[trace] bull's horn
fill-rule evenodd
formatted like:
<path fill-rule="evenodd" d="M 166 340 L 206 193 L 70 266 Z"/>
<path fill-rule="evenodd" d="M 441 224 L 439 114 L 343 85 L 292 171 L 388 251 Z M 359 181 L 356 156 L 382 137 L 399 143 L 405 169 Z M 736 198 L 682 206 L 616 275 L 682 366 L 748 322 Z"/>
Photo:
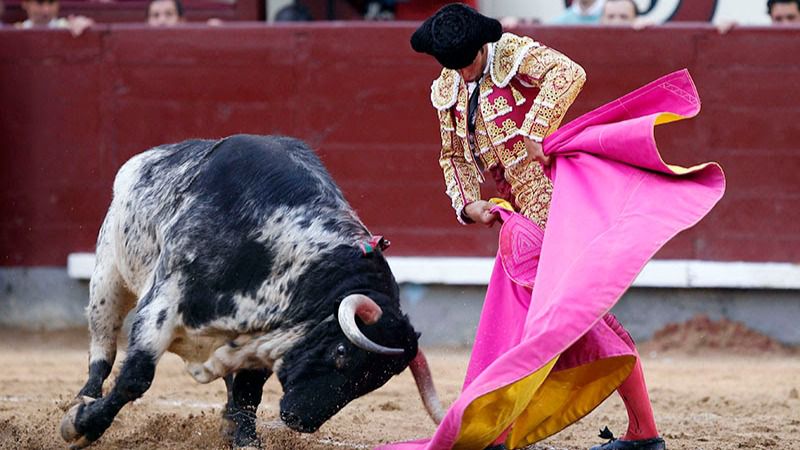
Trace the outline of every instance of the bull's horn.
<path fill-rule="evenodd" d="M 366 296 L 361 294 L 353 294 L 344 298 L 340 305 L 338 312 L 338 321 L 341 328 L 347 338 L 356 346 L 365 350 L 376 353 L 390 355 L 399 355 L 404 353 L 404 349 L 385 347 L 374 342 L 364 335 L 358 327 L 355 318 L 357 315 L 366 325 L 374 324 L 380 317 L 382 313 L 381 309 L 373 300 Z"/>
<path fill-rule="evenodd" d="M 415 380 L 420 396 L 427 411 L 432 420 L 438 425 L 442 420 L 444 416 L 444 410 L 439 399 L 434 386 L 431 373 L 426 359 L 422 350 L 420 348 L 415 358 L 410 362 L 409 367 Z"/>

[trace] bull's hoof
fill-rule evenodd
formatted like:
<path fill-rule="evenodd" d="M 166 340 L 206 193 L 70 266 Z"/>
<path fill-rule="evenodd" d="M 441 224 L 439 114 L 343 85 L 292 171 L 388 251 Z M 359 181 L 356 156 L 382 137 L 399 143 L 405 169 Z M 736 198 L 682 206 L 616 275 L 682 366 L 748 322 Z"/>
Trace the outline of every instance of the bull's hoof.
<path fill-rule="evenodd" d="M 223 439 L 227 442 L 232 443 L 233 441 L 236 429 L 236 425 L 233 420 L 226 415 L 225 411 L 223 411 L 222 421 L 220 429 Z"/>
<path fill-rule="evenodd" d="M 96 399 L 85 396 L 78 396 L 73 402 L 74 404 L 67 412 L 62 419 L 60 426 L 60 432 L 61 436 L 69 445 L 69 449 L 79 449 L 89 446 L 92 442 L 77 430 L 75 424 L 79 411 L 85 406 L 93 403 Z"/>
<path fill-rule="evenodd" d="M 263 446 L 260 440 L 257 436 L 245 436 L 239 435 L 234 438 L 232 443 L 234 450 L 263 450 Z"/>
<path fill-rule="evenodd" d="M 263 450 L 264 448 L 260 440 L 256 438 L 256 439 L 248 441 L 242 442 L 237 442 L 235 441 L 231 443 L 233 450 Z"/>
<path fill-rule="evenodd" d="M 223 419 L 221 429 L 223 438 L 231 445 L 234 450 L 262 450 L 263 448 L 261 441 L 256 432 L 256 420 L 255 416 L 248 416 L 245 412 L 231 413 L 226 406 L 222 415 Z"/>

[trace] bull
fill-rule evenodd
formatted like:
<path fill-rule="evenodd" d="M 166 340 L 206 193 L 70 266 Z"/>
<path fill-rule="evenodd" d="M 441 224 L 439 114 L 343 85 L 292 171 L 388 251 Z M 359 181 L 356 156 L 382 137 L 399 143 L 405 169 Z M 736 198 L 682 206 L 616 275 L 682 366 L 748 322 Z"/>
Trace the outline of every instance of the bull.
<path fill-rule="evenodd" d="M 151 385 L 158 360 L 168 350 L 182 357 L 191 376 L 202 384 L 223 377 L 228 396 L 223 414 L 234 446 L 259 446 L 255 420 L 265 381 L 276 372 L 283 389 L 279 416 L 290 429 L 312 433 L 353 399 L 373 391 L 410 365 L 429 413 L 438 421 L 442 414 L 415 331 L 399 307 L 399 289 L 382 252 L 386 242 L 370 234 L 313 151 L 297 139 L 238 134 L 218 141 L 196 140 L 156 147 L 133 157 L 120 168 L 114 181 L 113 199 L 99 233 L 88 310 L 90 337 L 88 379 L 60 424 L 60 435 L 73 448 L 85 447 L 100 438 L 124 405 L 142 396 Z M 124 318 L 134 307 L 125 358 L 113 388 L 103 397 L 103 384 L 111 371 Z"/>

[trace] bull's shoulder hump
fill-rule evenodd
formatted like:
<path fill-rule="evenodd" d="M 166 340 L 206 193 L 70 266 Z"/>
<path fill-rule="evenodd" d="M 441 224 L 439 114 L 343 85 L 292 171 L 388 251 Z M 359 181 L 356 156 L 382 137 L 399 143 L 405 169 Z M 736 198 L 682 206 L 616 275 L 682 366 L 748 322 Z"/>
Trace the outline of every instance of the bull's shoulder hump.
<path fill-rule="evenodd" d="M 297 147 L 305 149 L 310 149 L 302 140 L 292 137 L 280 135 L 265 135 L 243 134 L 235 134 L 220 140 L 220 144 L 262 148 L 273 148 L 286 149 L 292 147 Z"/>
<path fill-rule="evenodd" d="M 253 165 L 266 169 L 271 166 L 291 172 L 326 172 L 321 163 L 317 154 L 304 142 L 295 138 L 284 136 L 267 136 L 243 134 L 237 134 L 220 140 L 215 146 L 212 162 L 216 164 L 243 166 Z"/>
<path fill-rule="evenodd" d="M 340 201 L 335 184 L 314 152 L 300 140 L 279 136 L 233 135 L 217 142 L 199 174 L 193 182 L 189 193 L 205 201 L 218 200 L 214 205 L 227 209 L 234 208 L 237 212 L 243 208 L 272 208 L 280 205 L 295 206 L 315 204 L 321 201 Z"/>

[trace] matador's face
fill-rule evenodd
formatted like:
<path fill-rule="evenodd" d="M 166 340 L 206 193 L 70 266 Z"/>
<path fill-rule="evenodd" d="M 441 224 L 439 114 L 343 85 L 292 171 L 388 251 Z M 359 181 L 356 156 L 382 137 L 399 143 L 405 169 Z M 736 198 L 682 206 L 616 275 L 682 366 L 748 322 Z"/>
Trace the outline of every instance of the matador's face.
<path fill-rule="evenodd" d="M 472 63 L 466 67 L 458 70 L 458 72 L 464 80 L 466 82 L 471 82 L 475 81 L 480 77 L 484 70 L 487 58 L 488 51 L 486 45 L 480 49 Z"/>

